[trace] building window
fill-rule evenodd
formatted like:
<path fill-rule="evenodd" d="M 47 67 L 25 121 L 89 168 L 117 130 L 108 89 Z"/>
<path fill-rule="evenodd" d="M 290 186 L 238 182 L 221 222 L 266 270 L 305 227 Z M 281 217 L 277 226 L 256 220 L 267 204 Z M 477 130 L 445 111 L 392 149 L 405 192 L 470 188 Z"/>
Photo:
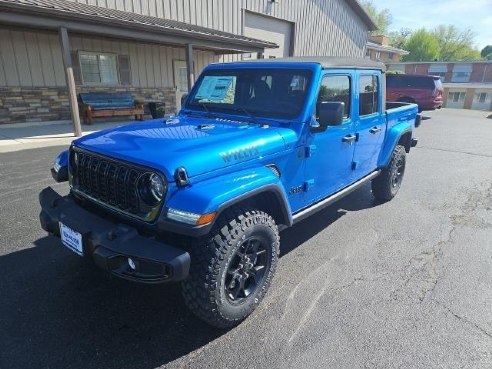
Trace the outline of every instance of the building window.
<path fill-rule="evenodd" d="M 490 103 L 492 100 L 492 93 L 480 92 L 474 94 L 474 102 L 479 103 Z"/>
<path fill-rule="evenodd" d="M 462 71 L 458 72 L 453 72 L 452 77 L 452 82 L 469 82 L 471 74 L 471 72 L 467 72 Z"/>
<path fill-rule="evenodd" d="M 449 92 L 448 96 L 448 100 L 454 102 L 463 102 L 465 98 L 465 92 Z"/>
<path fill-rule="evenodd" d="M 361 75 L 359 81 L 359 116 L 370 115 L 379 112 L 378 101 L 378 92 L 379 80 L 378 76 L 374 75 Z"/>
<path fill-rule="evenodd" d="M 390 52 L 388 55 L 388 57 L 390 60 L 394 59 L 394 53 Z"/>
<path fill-rule="evenodd" d="M 90 53 L 80 52 L 79 57 L 82 79 L 84 84 L 98 84 L 115 85 L 119 84 L 117 61 L 117 55 L 113 54 L 99 53 Z"/>

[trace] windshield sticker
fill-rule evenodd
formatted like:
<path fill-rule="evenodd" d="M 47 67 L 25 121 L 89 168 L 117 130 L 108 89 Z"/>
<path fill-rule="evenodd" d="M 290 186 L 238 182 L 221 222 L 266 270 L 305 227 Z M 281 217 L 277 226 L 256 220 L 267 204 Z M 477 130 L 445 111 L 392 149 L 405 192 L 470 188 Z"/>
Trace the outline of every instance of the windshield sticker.
<path fill-rule="evenodd" d="M 195 97 L 195 99 L 200 101 L 204 100 L 209 101 L 221 101 L 225 100 L 227 94 L 235 78 L 234 76 L 205 76 Z"/>

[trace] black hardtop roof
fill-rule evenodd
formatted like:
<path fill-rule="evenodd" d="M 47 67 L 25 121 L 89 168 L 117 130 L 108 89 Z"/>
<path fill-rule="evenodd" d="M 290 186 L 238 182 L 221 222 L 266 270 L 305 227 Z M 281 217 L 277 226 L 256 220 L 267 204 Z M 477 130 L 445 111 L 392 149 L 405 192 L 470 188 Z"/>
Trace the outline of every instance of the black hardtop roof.
<path fill-rule="evenodd" d="M 313 63 L 320 64 L 324 68 L 332 68 L 363 69 L 374 69 L 384 71 L 386 70 L 384 63 L 378 62 L 365 58 L 335 57 L 309 56 L 305 56 L 301 57 L 288 57 L 282 58 L 260 59 L 254 59 L 236 62 L 233 63 Z"/>

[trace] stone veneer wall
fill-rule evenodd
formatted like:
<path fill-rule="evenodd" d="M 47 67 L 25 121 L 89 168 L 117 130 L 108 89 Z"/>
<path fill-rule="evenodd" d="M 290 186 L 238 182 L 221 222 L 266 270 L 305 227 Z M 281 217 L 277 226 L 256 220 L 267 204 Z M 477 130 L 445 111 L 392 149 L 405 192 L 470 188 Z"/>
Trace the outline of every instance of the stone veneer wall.
<path fill-rule="evenodd" d="M 71 119 L 67 90 L 65 87 L 0 87 L 0 124 L 26 122 L 37 122 L 63 120 L 67 120 Z M 136 100 L 145 101 L 156 101 L 165 103 L 166 114 L 174 113 L 176 108 L 175 91 L 173 88 L 145 88 L 126 86 L 111 87 L 87 86 L 77 86 L 77 93 L 82 92 L 128 92 L 132 94 Z"/>

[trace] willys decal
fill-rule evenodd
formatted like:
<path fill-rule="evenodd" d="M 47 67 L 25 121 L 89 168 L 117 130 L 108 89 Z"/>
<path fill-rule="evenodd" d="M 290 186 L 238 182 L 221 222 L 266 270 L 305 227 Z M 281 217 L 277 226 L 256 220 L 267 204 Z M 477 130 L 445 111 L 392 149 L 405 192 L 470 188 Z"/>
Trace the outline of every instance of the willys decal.
<path fill-rule="evenodd" d="M 236 149 L 228 150 L 230 151 L 220 153 L 220 155 L 224 161 L 226 163 L 231 161 L 231 159 L 235 160 L 239 160 L 259 155 L 259 150 L 258 146 L 254 145 L 252 146 L 248 146 Z"/>

